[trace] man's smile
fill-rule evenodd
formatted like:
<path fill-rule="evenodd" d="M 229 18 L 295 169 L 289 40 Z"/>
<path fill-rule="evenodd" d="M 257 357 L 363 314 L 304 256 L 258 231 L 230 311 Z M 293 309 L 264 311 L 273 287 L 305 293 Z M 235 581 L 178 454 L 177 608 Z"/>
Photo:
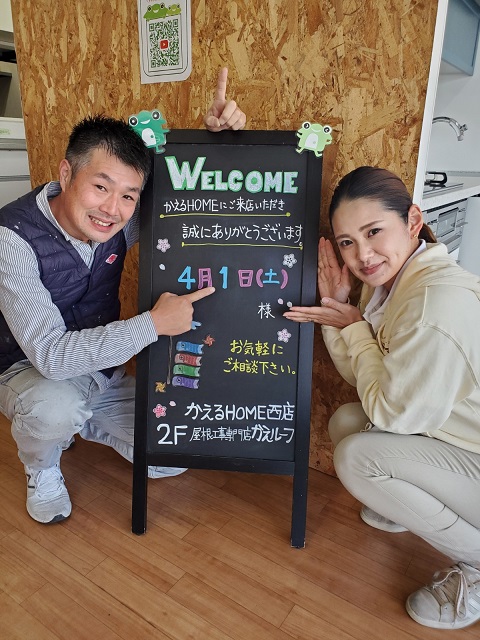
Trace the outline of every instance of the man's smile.
<path fill-rule="evenodd" d="M 114 222 L 112 221 L 104 221 L 100 219 L 93 216 L 89 216 L 90 219 L 95 225 L 106 228 L 113 226 Z"/>

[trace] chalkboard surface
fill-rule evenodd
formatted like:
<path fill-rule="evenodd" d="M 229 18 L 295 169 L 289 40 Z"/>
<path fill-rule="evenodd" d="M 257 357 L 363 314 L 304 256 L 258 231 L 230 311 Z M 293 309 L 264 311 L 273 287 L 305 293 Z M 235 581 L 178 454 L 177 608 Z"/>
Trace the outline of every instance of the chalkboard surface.
<path fill-rule="evenodd" d="M 196 328 L 174 338 L 162 337 L 137 357 L 137 392 L 134 479 L 134 498 L 146 503 L 146 466 L 151 464 L 287 474 L 307 477 L 313 325 L 289 322 L 282 315 L 291 305 L 314 305 L 316 286 L 316 261 L 322 160 L 309 151 L 298 153 L 296 132 L 210 132 L 185 130 L 170 132 L 164 154 L 153 154 L 153 173 L 142 197 L 139 298 L 140 312 L 151 308 L 165 290 L 179 295 L 214 285 L 216 293 L 194 304 Z M 144 513 L 134 515 L 134 532 L 144 532 Z"/>

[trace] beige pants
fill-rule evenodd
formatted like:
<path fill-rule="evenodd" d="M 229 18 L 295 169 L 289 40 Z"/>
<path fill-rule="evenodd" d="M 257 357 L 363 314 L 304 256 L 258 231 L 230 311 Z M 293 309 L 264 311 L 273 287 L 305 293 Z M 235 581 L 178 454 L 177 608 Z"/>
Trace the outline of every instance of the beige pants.
<path fill-rule="evenodd" d="M 359 402 L 341 406 L 332 417 L 329 424 L 330 437 L 335 445 L 334 463 L 338 477 L 349 492 L 361 502 L 385 517 L 405 527 L 457 562 L 461 561 L 480 568 L 480 455 L 459 448 L 436 439 L 420 435 L 402 435 L 379 431 L 375 428 L 364 432 L 368 419 Z"/>

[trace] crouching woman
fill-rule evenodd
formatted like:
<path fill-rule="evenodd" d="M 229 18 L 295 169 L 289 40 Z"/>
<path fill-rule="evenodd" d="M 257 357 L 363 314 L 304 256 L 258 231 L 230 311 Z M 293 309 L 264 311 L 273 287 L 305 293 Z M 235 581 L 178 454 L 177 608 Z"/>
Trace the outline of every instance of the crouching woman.
<path fill-rule="evenodd" d="M 329 431 L 335 447 L 334 464 L 338 477 L 349 492 L 364 504 L 360 516 L 373 527 L 394 532 L 409 530 L 452 559 L 452 566 L 435 574 L 432 583 L 409 596 L 405 606 L 410 616 L 420 624 L 435 628 L 458 629 L 480 621 L 480 279 L 461 268 L 448 254 L 445 245 L 436 242 L 401 179 L 384 169 L 362 166 L 343 177 L 334 193 L 330 208 L 330 223 L 344 265 L 340 267 L 330 241 L 319 239 L 318 283 L 321 307 L 294 307 L 284 316 L 298 322 L 312 321 L 321 324 L 325 343 L 338 372 L 358 390 L 359 402 L 341 406 L 330 420 Z M 350 273 L 364 283 L 358 307 L 349 304 Z"/>

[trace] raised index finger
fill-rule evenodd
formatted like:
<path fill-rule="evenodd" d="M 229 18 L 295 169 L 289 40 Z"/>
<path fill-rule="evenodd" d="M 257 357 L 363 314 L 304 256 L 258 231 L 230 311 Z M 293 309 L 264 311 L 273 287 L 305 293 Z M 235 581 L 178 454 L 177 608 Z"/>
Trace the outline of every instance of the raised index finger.
<path fill-rule="evenodd" d="M 215 292 L 215 287 L 205 287 L 207 288 L 200 289 L 191 293 L 185 294 L 184 293 L 184 297 L 188 299 L 191 303 L 195 302 L 212 294 Z"/>
<path fill-rule="evenodd" d="M 218 77 L 216 90 L 215 95 L 215 100 L 225 101 L 226 97 L 226 90 L 227 84 L 228 70 L 227 66 L 220 69 Z"/>

